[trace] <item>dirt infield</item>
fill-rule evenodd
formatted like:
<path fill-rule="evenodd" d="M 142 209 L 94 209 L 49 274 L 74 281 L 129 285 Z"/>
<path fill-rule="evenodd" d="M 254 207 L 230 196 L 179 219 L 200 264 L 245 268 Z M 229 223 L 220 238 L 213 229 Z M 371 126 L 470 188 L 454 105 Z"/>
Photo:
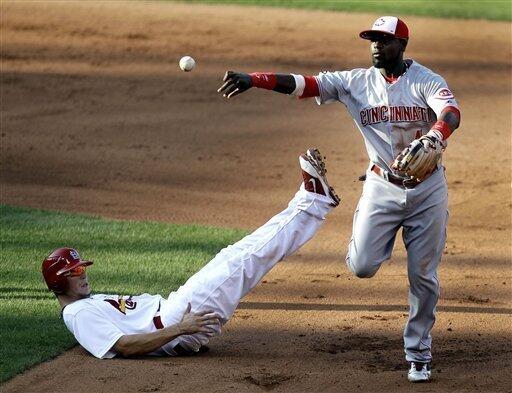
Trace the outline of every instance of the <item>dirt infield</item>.
<path fill-rule="evenodd" d="M 404 248 L 398 240 L 394 256 L 371 281 L 354 278 L 343 264 L 354 209 L 362 188 L 357 178 L 368 165 L 362 139 L 342 105 L 319 107 L 312 102 L 255 90 L 228 103 L 215 92 L 226 69 L 306 73 L 369 66 L 368 43 L 356 38 L 359 31 L 372 23 L 376 15 L 157 3 L 85 2 L 2 2 L 2 66 L 1 203 L 97 214 L 115 218 L 210 224 L 218 226 L 254 228 L 285 206 L 300 181 L 296 157 L 305 147 L 316 145 L 327 157 L 330 179 L 344 199 L 315 239 L 297 254 L 277 267 L 242 304 L 222 336 L 211 342 L 211 352 L 196 358 L 147 359 L 99 361 L 76 348 L 17 377 L 2 386 L 2 392 L 263 392 L 412 391 L 406 380 L 401 333 L 407 317 L 407 280 Z M 510 391 L 511 353 L 511 140 L 510 23 L 477 21 L 454 21 L 407 17 L 412 36 L 407 54 L 445 77 L 461 103 L 462 126 L 451 139 L 445 158 L 450 192 L 449 238 L 440 272 L 442 290 L 434 332 L 434 380 L 414 391 Z M 191 73 L 180 72 L 176 61 L 186 53 L 195 57 L 199 66 Z"/>

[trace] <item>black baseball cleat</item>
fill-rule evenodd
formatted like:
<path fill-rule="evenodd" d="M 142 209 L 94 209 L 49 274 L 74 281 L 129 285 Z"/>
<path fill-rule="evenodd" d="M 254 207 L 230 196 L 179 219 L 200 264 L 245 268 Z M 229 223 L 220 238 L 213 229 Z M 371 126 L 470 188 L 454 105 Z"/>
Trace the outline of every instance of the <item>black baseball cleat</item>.
<path fill-rule="evenodd" d="M 408 374 L 408 380 L 415 383 L 418 382 L 426 382 L 430 380 L 431 376 L 431 363 L 410 362 L 410 368 Z"/>
<path fill-rule="evenodd" d="M 330 197 L 332 201 L 332 205 L 335 206 L 339 205 L 340 199 L 332 187 L 330 187 L 327 181 L 325 164 L 323 158 L 318 149 L 308 149 L 306 153 L 300 155 L 299 160 L 302 171 L 303 180 L 306 191 L 311 192 Z"/>

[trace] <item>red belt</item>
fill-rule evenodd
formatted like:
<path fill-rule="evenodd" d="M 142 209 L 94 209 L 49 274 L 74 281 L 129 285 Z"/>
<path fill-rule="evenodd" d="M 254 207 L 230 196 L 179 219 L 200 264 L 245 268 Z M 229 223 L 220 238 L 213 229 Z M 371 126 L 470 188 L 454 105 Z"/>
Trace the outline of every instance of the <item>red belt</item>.
<path fill-rule="evenodd" d="M 370 169 L 379 176 L 393 184 L 406 188 L 413 188 L 417 186 L 421 182 L 414 179 L 406 179 L 396 176 L 391 173 L 386 171 L 374 163 Z"/>
<path fill-rule="evenodd" d="M 155 315 L 153 319 L 153 322 L 157 330 L 158 329 L 163 329 L 164 327 L 164 326 L 161 319 L 160 312 L 160 303 L 159 306 Z"/>
<path fill-rule="evenodd" d="M 160 315 L 158 315 L 153 318 L 153 320 L 154 324 L 157 329 L 163 329 L 164 327 L 164 326 L 161 319 Z"/>

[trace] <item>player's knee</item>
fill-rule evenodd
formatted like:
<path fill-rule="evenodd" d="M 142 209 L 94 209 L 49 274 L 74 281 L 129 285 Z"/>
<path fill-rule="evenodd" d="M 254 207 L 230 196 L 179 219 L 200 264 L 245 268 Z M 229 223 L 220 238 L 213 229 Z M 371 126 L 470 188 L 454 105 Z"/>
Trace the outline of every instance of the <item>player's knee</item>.
<path fill-rule="evenodd" d="M 376 273 L 376 270 L 372 269 L 369 268 L 365 266 L 364 267 L 356 266 L 352 271 L 355 276 L 359 278 L 369 278 L 373 277 Z"/>
<path fill-rule="evenodd" d="M 346 259 L 346 263 L 349 268 L 354 275 L 359 278 L 370 278 L 374 276 L 378 270 L 378 266 L 376 268 L 374 263 L 369 259 L 356 256 L 347 255 Z"/>

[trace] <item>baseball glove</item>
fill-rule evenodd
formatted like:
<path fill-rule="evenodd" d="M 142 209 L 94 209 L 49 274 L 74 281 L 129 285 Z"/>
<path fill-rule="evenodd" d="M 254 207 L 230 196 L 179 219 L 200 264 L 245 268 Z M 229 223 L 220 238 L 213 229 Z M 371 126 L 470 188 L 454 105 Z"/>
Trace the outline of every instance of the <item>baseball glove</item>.
<path fill-rule="evenodd" d="M 420 181 L 425 179 L 430 173 L 434 171 L 441 159 L 443 150 L 443 146 L 441 141 L 434 137 L 425 135 L 420 138 L 413 141 L 397 156 L 393 164 L 393 168 L 404 173 L 412 178 Z"/>

